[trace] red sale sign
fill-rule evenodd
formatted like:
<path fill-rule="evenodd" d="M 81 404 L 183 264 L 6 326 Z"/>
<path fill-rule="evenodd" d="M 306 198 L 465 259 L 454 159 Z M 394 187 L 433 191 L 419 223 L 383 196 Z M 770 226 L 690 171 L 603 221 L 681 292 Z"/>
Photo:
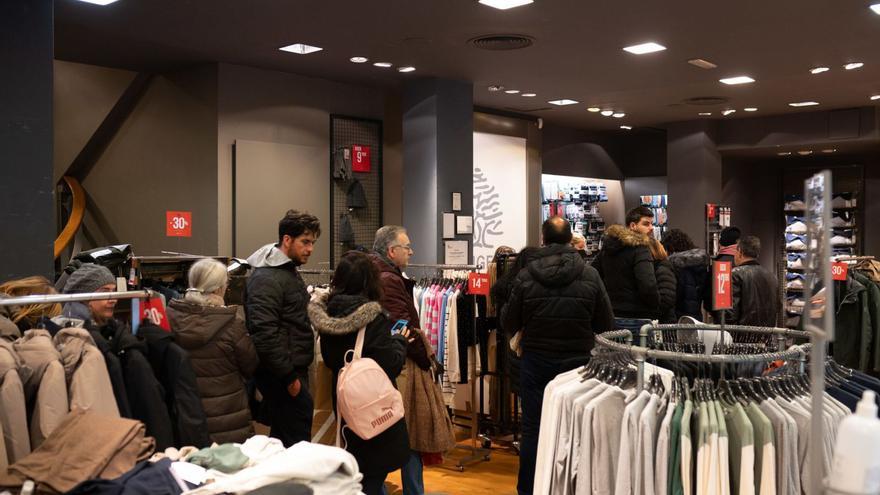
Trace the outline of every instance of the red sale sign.
<path fill-rule="evenodd" d="M 351 151 L 352 155 L 352 172 L 370 172 L 371 168 L 370 155 L 370 147 L 362 145 L 352 145 Z"/>
<path fill-rule="evenodd" d="M 713 263 L 713 309 L 717 310 L 732 309 L 732 293 L 731 280 L 732 262 L 717 261 Z"/>
<path fill-rule="evenodd" d="M 711 220 L 716 218 L 716 214 L 717 204 L 713 204 L 709 203 L 711 204 L 706 204 L 706 218 Z"/>
<path fill-rule="evenodd" d="M 167 316 L 164 302 L 161 297 L 156 297 L 145 300 L 134 299 L 132 305 L 132 330 L 135 334 L 142 322 L 147 321 L 152 323 L 166 331 L 171 331 Z"/>
<path fill-rule="evenodd" d="M 832 278 L 836 281 L 845 281 L 847 277 L 848 269 L 847 263 L 843 262 L 836 262 L 831 265 Z"/>
<path fill-rule="evenodd" d="M 166 236 L 171 237 L 192 237 L 192 213 L 187 211 L 166 211 Z"/>
<path fill-rule="evenodd" d="M 488 295 L 490 290 L 489 275 L 484 273 L 469 273 L 468 278 L 468 293 L 478 295 Z"/>

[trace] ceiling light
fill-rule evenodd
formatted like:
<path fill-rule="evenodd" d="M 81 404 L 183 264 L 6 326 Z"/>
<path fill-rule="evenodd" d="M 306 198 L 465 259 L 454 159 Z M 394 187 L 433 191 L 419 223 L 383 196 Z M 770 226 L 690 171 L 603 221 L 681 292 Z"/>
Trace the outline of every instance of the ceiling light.
<path fill-rule="evenodd" d="M 814 152 L 811 150 L 801 150 L 797 152 L 799 154 L 797 155 L 806 156 L 811 154 Z"/>
<path fill-rule="evenodd" d="M 880 94 L 878 94 L 870 97 L 870 99 L 871 101 L 880 100 Z"/>
<path fill-rule="evenodd" d="M 816 67 L 810 70 L 811 75 L 812 74 L 819 74 L 831 70 L 827 67 Z"/>
<path fill-rule="evenodd" d="M 834 153 L 838 150 L 836 149 L 823 149 L 822 152 L 825 153 Z"/>
<path fill-rule="evenodd" d="M 848 63 L 843 67 L 847 70 L 852 70 L 862 68 L 865 64 L 860 62 L 855 62 L 853 63 Z"/>
<path fill-rule="evenodd" d="M 734 109 L 729 109 L 722 111 L 722 113 L 725 116 L 735 113 L 737 111 Z"/>
<path fill-rule="evenodd" d="M 623 48 L 623 50 L 633 54 L 639 55 L 651 53 L 666 50 L 666 47 L 654 42 L 648 42 Z"/>
<path fill-rule="evenodd" d="M 354 63 L 366 63 L 368 60 L 368 58 L 360 56 L 350 57 L 350 61 Z"/>
<path fill-rule="evenodd" d="M 801 102 L 797 102 L 789 103 L 789 106 L 794 107 L 801 107 L 814 106 L 819 105 L 819 103 L 814 101 L 805 101 Z"/>
<path fill-rule="evenodd" d="M 86 3 L 87 3 L 104 6 L 115 2 L 118 0 L 79 0 Z"/>
<path fill-rule="evenodd" d="M 373 64 L 376 67 L 384 68 L 388 68 L 392 67 L 392 63 L 384 62 L 377 62 Z"/>
<path fill-rule="evenodd" d="M 758 108 L 752 107 L 749 107 L 742 109 L 747 112 L 755 112 L 759 109 Z"/>
<path fill-rule="evenodd" d="M 510 94 L 518 94 L 520 91 L 516 89 L 511 89 L 509 90 L 505 90 L 505 93 Z"/>
<path fill-rule="evenodd" d="M 880 15 L 880 3 L 875 3 L 877 4 L 870 5 L 870 7 L 869 8 L 875 13 L 879 15 Z"/>
<path fill-rule="evenodd" d="M 601 109 L 597 107 L 590 107 L 586 110 L 590 111 L 588 112 L 597 113 L 601 111 Z"/>
<path fill-rule="evenodd" d="M 486 88 L 491 92 L 495 92 L 502 91 L 504 88 L 504 86 L 498 85 L 493 85 Z"/>
<path fill-rule="evenodd" d="M 400 67 L 398 68 L 398 72 L 407 73 L 412 72 L 416 70 L 416 68 L 411 66 L 403 66 L 405 67 Z"/>
<path fill-rule="evenodd" d="M 620 129 L 626 130 L 630 130 L 633 128 L 630 126 L 626 125 L 622 125 L 621 124 Z"/>
<path fill-rule="evenodd" d="M 554 105 L 561 106 L 571 105 L 579 103 L 578 101 L 570 99 L 561 99 L 557 100 L 554 100 L 547 102 Z"/>
<path fill-rule="evenodd" d="M 521 96 L 526 97 L 534 97 L 538 95 L 535 93 L 522 93 Z"/>
<path fill-rule="evenodd" d="M 317 52 L 323 50 L 321 47 L 313 46 L 301 43 L 297 43 L 283 47 L 282 46 L 279 50 L 302 55 Z"/>
<path fill-rule="evenodd" d="M 479 3 L 488 6 L 501 10 L 505 10 L 533 3 L 534 0 L 479 0 Z"/>
<path fill-rule="evenodd" d="M 710 116 L 713 114 L 710 112 L 701 112 L 697 115 L 702 116 Z"/>
<path fill-rule="evenodd" d="M 703 59 L 698 58 L 696 59 L 692 59 L 688 60 L 688 63 L 697 67 L 704 69 L 712 69 L 717 68 L 717 65 L 713 63 Z"/>
<path fill-rule="evenodd" d="M 601 116 L 602 115 L 606 117 L 611 116 L 614 114 L 613 110 L 605 110 L 601 112 Z"/>
<path fill-rule="evenodd" d="M 720 79 L 720 82 L 729 85 L 734 85 L 752 83 L 756 81 L 748 76 L 737 76 L 735 77 Z"/>
<path fill-rule="evenodd" d="M 793 153 L 789 152 L 778 152 L 780 153 L 776 153 L 780 156 L 789 156 Z"/>
<path fill-rule="evenodd" d="M 613 113 L 613 117 L 616 118 L 623 118 L 625 115 L 626 114 L 621 112 L 619 113 Z"/>

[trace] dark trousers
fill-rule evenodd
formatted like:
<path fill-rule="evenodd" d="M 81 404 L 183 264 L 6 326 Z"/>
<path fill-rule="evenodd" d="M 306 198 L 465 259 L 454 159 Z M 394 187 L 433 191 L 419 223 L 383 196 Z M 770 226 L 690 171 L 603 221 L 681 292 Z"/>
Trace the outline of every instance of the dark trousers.
<path fill-rule="evenodd" d="M 362 490 L 365 495 L 384 495 L 385 491 L 384 486 L 384 482 L 388 474 L 386 473 L 380 475 L 374 474 L 365 474 L 361 482 L 362 486 Z"/>
<path fill-rule="evenodd" d="M 573 369 L 586 363 L 587 357 L 571 359 L 549 357 L 531 352 L 524 352 L 521 360 L 520 377 L 520 395 L 522 403 L 520 463 L 517 486 L 518 494 L 523 495 L 532 494 L 534 485 L 535 469 L 539 431 L 541 419 L 544 390 L 547 384 L 560 373 Z"/>
<path fill-rule="evenodd" d="M 300 393 L 295 397 L 291 397 L 287 391 L 287 385 L 274 377 L 258 374 L 255 381 L 264 401 L 263 410 L 270 424 L 270 432 L 269 436 L 280 440 L 286 448 L 291 446 L 301 441 L 310 441 L 311 437 L 314 405 L 312 397 L 309 392 L 308 373 L 304 371 L 298 375 L 302 386 Z"/>

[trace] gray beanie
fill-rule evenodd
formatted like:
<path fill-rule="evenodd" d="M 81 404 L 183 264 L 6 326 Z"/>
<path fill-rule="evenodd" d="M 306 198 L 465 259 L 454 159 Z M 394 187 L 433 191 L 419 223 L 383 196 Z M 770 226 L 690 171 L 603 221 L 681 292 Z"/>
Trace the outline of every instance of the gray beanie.
<path fill-rule="evenodd" d="M 116 279 L 108 268 L 96 264 L 88 263 L 83 265 L 71 274 L 68 279 L 62 292 L 68 294 L 77 293 L 86 293 L 93 292 L 105 285 L 116 283 Z"/>

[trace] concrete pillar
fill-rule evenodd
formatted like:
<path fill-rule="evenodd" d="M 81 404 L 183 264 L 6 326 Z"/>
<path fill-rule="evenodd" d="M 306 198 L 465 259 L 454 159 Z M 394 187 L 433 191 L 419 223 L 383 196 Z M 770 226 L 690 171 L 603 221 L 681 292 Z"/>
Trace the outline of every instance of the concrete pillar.
<path fill-rule="evenodd" d="M 718 203 L 722 201 L 722 160 L 716 146 L 716 126 L 714 122 L 706 120 L 674 123 L 667 126 L 667 173 L 669 202 L 668 211 L 670 228 L 677 228 L 686 232 L 698 246 L 705 248 L 705 203 Z M 735 224 L 736 212 L 733 212 Z"/>

